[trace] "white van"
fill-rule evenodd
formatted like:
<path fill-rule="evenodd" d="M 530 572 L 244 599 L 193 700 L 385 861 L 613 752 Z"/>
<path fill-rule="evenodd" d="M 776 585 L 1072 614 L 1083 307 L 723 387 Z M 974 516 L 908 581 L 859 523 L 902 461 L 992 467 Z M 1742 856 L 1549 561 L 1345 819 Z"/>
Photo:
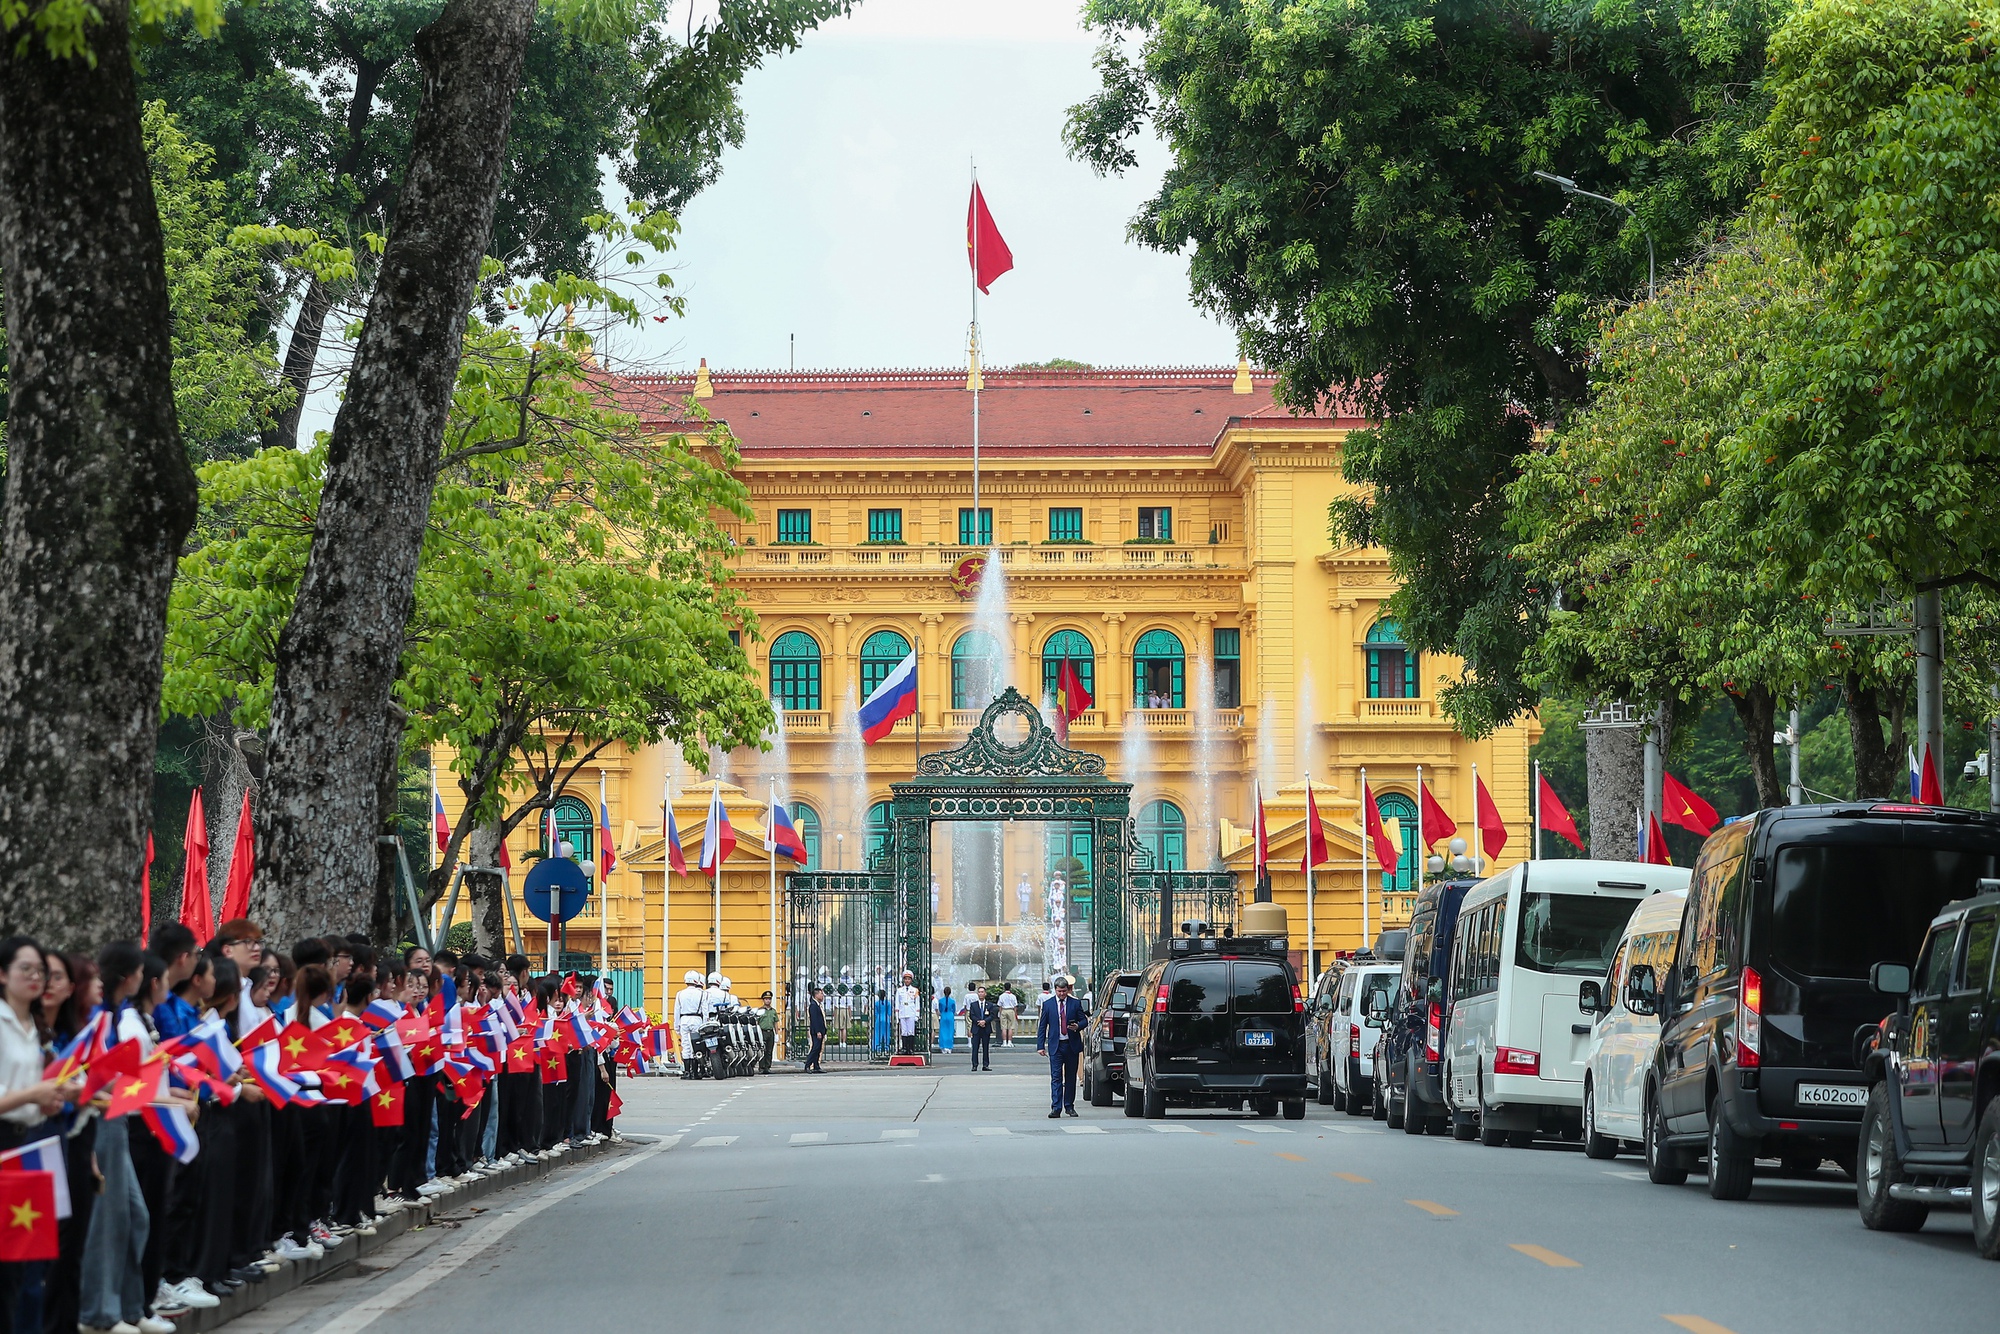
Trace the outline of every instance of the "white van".
<path fill-rule="evenodd" d="M 1450 1018 L 1443 1049 L 1443 1084 L 1455 1138 L 1478 1137 L 1483 1144 L 1524 1146 L 1539 1134 L 1573 1137 L 1580 1133 L 1584 1064 L 1593 1018 L 1579 1009 L 1579 981 L 1603 978 L 1636 902 L 1663 891 L 1688 887 L 1688 869 L 1628 862 L 1563 860 L 1524 862 L 1473 887 L 1462 902 L 1446 987 Z"/>
<path fill-rule="evenodd" d="M 1579 983 L 1579 1007 L 1595 1015 L 1586 1060 L 1582 1127 L 1586 1156 L 1610 1160 L 1624 1147 L 1637 1148 L 1643 1139 L 1643 1097 L 1645 1078 L 1660 1039 L 1661 1025 L 1652 996 L 1627 994 L 1626 980 L 1633 965 L 1646 964 L 1658 978 L 1672 968 L 1688 891 L 1672 889 L 1643 900 L 1632 913 L 1603 981 Z"/>

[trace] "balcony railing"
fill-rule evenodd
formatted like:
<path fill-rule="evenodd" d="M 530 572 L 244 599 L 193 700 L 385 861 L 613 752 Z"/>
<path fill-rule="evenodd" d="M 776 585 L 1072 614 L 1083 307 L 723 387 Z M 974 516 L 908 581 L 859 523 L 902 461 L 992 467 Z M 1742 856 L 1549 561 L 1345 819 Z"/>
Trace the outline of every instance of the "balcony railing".
<path fill-rule="evenodd" d="M 1089 566 L 1093 569 L 1240 568 L 1245 564 L 1245 549 L 1239 545 L 1149 545 L 1122 547 L 1102 547 L 1056 544 L 1043 546 L 1004 546 L 997 549 L 1002 566 L 1048 570 Z M 929 547 L 779 545 L 741 547 L 737 557 L 738 564 L 750 568 L 881 569 L 900 567 L 911 572 L 933 572 L 954 568 L 970 557 L 988 554 L 988 548 L 956 545 Z"/>
<path fill-rule="evenodd" d="M 788 710 L 784 714 L 785 731 L 789 735 L 812 734 L 824 734 L 830 731 L 831 713 L 825 710 Z"/>
<path fill-rule="evenodd" d="M 1386 721 L 1427 720 L 1434 716 L 1434 706 L 1432 701 L 1420 699 L 1365 699 L 1360 702 L 1360 715 L 1363 720 Z"/>

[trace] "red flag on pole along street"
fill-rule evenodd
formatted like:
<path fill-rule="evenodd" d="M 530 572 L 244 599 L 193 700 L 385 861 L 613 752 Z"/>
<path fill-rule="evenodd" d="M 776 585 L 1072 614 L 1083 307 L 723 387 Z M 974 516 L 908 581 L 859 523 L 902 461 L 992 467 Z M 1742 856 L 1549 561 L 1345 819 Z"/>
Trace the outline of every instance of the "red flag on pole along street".
<path fill-rule="evenodd" d="M 56 1259 L 58 1251 L 58 1232 L 53 1171 L 0 1171 L 0 1261 L 21 1262 Z"/>
<path fill-rule="evenodd" d="M 246 787 L 241 805 L 220 917 L 226 922 L 247 916 L 249 911 L 250 889 L 254 864 L 253 848 L 254 840 L 250 791 Z"/>
<path fill-rule="evenodd" d="M 967 235 L 968 261 L 972 267 L 975 284 L 981 293 L 987 293 L 990 284 L 1013 267 L 1013 257 L 987 207 L 981 190 L 975 180 L 968 208 Z"/>
<path fill-rule="evenodd" d="M 1486 858 L 1497 859 L 1509 839 L 1504 821 L 1483 781 L 1476 778 L 1476 820 Z"/>
<path fill-rule="evenodd" d="M 1427 785 L 1420 785 L 1420 815 L 1426 850 L 1434 849 L 1439 842 L 1448 840 L 1457 835 L 1457 825 L 1432 796 Z"/>
<path fill-rule="evenodd" d="M 1363 799 L 1366 832 L 1380 870 L 1385 874 L 1393 874 L 1399 861 L 1395 847 L 1386 830 L 1375 798 L 1369 785 L 1364 782 Z"/>
<path fill-rule="evenodd" d="M 1329 860 L 1329 853 L 1323 824 L 1318 811 L 1312 786 L 1309 777 L 1306 784 L 1307 793 L 1305 843 L 1300 872 L 1305 873 Z"/>
<path fill-rule="evenodd" d="M 1544 774 L 1539 776 L 1540 818 L 1542 828 L 1563 838 L 1582 852 L 1587 851 L 1571 815 Z"/>
<path fill-rule="evenodd" d="M 197 946 L 206 945 L 215 931 L 207 875 L 209 848 L 201 788 L 196 787 L 192 794 L 184 837 L 185 855 L 180 920 L 194 934 Z"/>
<path fill-rule="evenodd" d="M 1712 806 L 1670 773 L 1663 773 L 1662 814 L 1666 823 L 1674 824 L 1704 837 L 1712 833 L 1719 820 L 1719 816 Z"/>
<path fill-rule="evenodd" d="M 1927 743 L 1923 753 L 1918 798 L 1920 804 L 1932 806 L 1944 806 L 1938 772 L 1931 749 Z"/>
<path fill-rule="evenodd" d="M 1649 864 L 1664 865 L 1673 866 L 1667 847 L 1664 831 L 1657 817 L 1649 814 L 1645 853 L 1643 860 Z"/>

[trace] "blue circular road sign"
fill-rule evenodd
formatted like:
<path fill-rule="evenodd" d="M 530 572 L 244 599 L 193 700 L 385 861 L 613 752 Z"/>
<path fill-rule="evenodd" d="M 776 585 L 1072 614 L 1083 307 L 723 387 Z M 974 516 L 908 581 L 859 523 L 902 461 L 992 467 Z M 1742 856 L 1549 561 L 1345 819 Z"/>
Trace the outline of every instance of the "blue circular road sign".
<path fill-rule="evenodd" d="M 546 857 L 539 860 L 526 876 L 521 890 L 528 911 L 544 923 L 566 921 L 579 913 L 589 897 L 590 880 L 576 860 L 565 857 Z"/>

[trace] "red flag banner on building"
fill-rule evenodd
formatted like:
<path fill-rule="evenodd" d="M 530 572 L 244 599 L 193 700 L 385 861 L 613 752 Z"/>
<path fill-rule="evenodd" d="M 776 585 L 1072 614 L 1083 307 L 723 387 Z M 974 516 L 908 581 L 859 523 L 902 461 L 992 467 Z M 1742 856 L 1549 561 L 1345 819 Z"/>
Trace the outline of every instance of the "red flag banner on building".
<path fill-rule="evenodd" d="M 1504 821 L 1483 780 L 1475 778 L 1475 799 L 1477 824 L 1481 837 L 1481 843 L 1487 858 L 1498 859 L 1508 840 L 1508 833 Z"/>
<path fill-rule="evenodd" d="M 1670 773 L 1663 773 L 1662 800 L 1662 815 L 1666 823 L 1677 825 L 1705 838 L 1711 833 L 1719 822 L 1719 816 L 1711 805 Z"/>
<path fill-rule="evenodd" d="M 1073 660 L 1066 656 L 1060 662 L 1056 686 L 1057 721 L 1055 730 L 1059 741 L 1066 745 L 1069 725 L 1094 705 L 1094 697 L 1084 684 Z"/>
<path fill-rule="evenodd" d="M 1421 823 L 1426 849 L 1433 849 L 1442 841 L 1446 842 L 1457 834 L 1457 825 L 1432 796 L 1427 785 L 1420 785 L 1419 792 Z"/>
<path fill-rule="evenodd" d="M 967 228 L 968 260 L 973 272 L 975 284 L 981 293 L 988 293 L 990 283 L 1013 268 L 1013 257 L 988 209 L 981 190 L 975 180 L 969 202 Z"/>
<path fill-rule="evenodd" d="M 1362 795 L 1367 836 L 1379 868 L 1385 874 L 1394 874 L 1399 860 L 1396 847 L 1387 832 L 1371 787 L 1364 781 Z"/>
<path fill-rule="evenodd" d="M 1665 833 L 1657 817 L 1649 814 L 1643 861 L 1650 864 L 1672 866 L 1672 862 L 1667 847 Z"/>
<path fill-rule="evenodd" d="M 1569 812 L 1545 776 L 1538 774 L 1541 827 L 1545 830 L 1557 834 L 1575 847 L 1580 852 L 1586 851 L 1584 843 Z"/>
<path fill-rule="evenodd" d="M 1316 801 L 1311 783 L 1309 778 L 1306 784 L 1306 819 L 1304 851 L 1302 855 L 1301 873 L 1308 872 L 1314 867 L 1328 863 L 1329 857 L 1328 847 L 1323 824 L 1316 805 Z"/>

